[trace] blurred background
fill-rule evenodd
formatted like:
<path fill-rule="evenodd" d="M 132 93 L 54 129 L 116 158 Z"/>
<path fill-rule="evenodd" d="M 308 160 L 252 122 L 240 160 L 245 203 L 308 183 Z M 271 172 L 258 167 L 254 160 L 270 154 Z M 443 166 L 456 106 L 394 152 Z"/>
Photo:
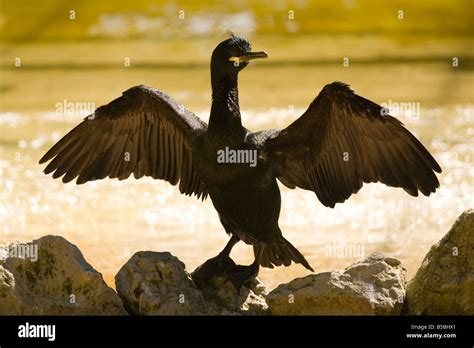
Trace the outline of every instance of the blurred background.
<path fill-rule="evenodd" d="M 240 100 L 245 126 L 253 130 L 284 127 L 300 116 L 325 84 L 338 80 L 348 83 L 360 94 L 378 103 L 383 103 L 418 136 L 442 166 L 441 189 L 430 197 L 410 197 L 404 191 L 373 184 L 367 185 L 356 195 L 334 209 L 325 208 L 311 192 L 282 188 L 282 208 L 280 224 L 285 235 L 307 258 L 317 272 L 342 268 L 377 250 L 401 259 L 412 278 L 429 248 L 443 236 L 460 213 L 473 205 L 473 95 L 474 89 L 473 0 L 409 1 L 346 0 L 190 1 L 0 0 L 0 193 L 1 245 L 17 240 L 27 241 L 48 234 L 61 235 L 79 247 L 88 261 L 113 285 L 113 278 L 121 266 L 138 250 L 169 251 L 186 263 L 189 271 L 219 252 L 228 239 L 209 200 L 203 203 L 180 195 L 177 189 L 164 182 L 148 179 L 119 181 L 105 180 L 78 186 L 71 183 L 67 185 L 42 174 L 43 167 L 37 164 L 43 153 L 96 107 L 109 102 L 131 86 L 143 84 L 162 89 L 204 119 L 208 119 L 210 104 L 209 58 L 213 48 L 226 37 L 226 29 L 249 38 L 254 49 L 268 51 L 269 59 L 252 64 L 239 76 Z M 269 288 L 308 272 L 298 265 L 261 271 L 261 278 Z M 239 245 L 231 255 L 240 263 L 250 263 L 253 255 L 249 246 Z"/>

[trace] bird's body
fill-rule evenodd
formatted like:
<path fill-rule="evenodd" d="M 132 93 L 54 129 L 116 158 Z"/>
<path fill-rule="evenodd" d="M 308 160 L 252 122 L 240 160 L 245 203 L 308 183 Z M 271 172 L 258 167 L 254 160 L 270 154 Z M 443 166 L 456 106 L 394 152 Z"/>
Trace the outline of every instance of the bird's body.
<path fill-rule="evenodd" d="M 205 183 L 210 197 L 222 223 L 225 227 L 228 233 L 236 234 L 241 240 L 249 244 L 268 243 L 280 234 L 278 226 L 278 219 L 280 211 L 280 192 L 270 163 L 262 155 L 262 150 L 259 145 L 252 137 L 252 133 L 246 131 L 241 138 L 229 143 L 225 141 L 226 134 L 218 134 L 206 133 L 196 144 L 197 171 Z M 247 163 L 217 163 L 216 154 L 226 147 L 230 150 L 251 152 L 257 155 L 257 165 L 253 168 Z"/>
<path fill-rule="evenodd" d="M 209 195 L 225 230 L 232 237 L 222 252 L 199 267 L 192 275 L 198 286 L 216 274 L 223 274 L 238 287 L 256 275 L 260 266 L 269 267 L 299 263 L 308 269 L 313 270 L 302 254 L 284 238 L 278 224 L 281 205 L 281 198 L 277 180 L 292 189 L 297 187 L 313 191 L 324 205 L 330 207 L 343 202 L 368 182 L 380 182 L 393 187 L 401 187 L 411 195 L 430 195 L 440 185 L 433 171 L 441 172 L 441 168 L 421 143 L 399 122 L 378 105 L 358 95 L 346 84 L 337 81 L 326 85 L 304 114 L 285 129 L 251 132 L 242 125 L 238 96 L 237 75 L 251 59 L 268 57 L 265 52 L 250 52 L 250 44 L 244 39 L 231 33 L 231 38 L 220 43 L 213 52 L 211 62 L 212 106 L 208 125 L 163 92 L 144 86 L 138 86 L 125 91 L 121 97 L 101 107 L 65 136 L 44 155 L 40 163 L 52 160 L 45 169 L 46 174 L 53 172 L 54 179 L 63 176 L 63 183 L 77 178 L 78 184 L 107 177 L 123 180 L 132 174 L 137 178 L 148 176 L 177 184 L 181 193 L 204 199 Z M 237 266 L 229 257 L 231 249 L 239 240 L 254 246 L 255 260 L 250 266 Z"/>
<path fill-rule="evenodd" d="M 209 195 L 223 225 L 228 233 L 235 234 L 242 240 L 250 244 L 254 244 L 271 241 L 279 232 L 278 219 L 280 208 L 280 197 L 279 190 L 268 159 L 262 156 L 262 146 L 249 130 L 242 126 L 238 99 L 237 80 L 223 82 L 217 80 L 213 85 L 213 101 L 209 123 L 208 131 L 198 138 L 194 147 L 193 156 L 196 160 L 196 170 L 208 189 Z M 220 163 L 216 160 L 219 152 L 226 150 L 256 155 L 256 165 L 252 167 L 247 163 Z"/>

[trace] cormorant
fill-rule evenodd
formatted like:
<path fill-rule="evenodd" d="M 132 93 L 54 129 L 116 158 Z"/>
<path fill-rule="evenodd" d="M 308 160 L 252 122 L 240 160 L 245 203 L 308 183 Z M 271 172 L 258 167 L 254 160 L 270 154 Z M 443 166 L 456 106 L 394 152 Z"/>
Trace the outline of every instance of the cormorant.
<path fill-rule="evenodd" d="M 418 196 L 418 191 L 427 196 L 434 192 L 440 185 L 434 172 L 441 172 L 440 166 L 415 136 L 407 130 L 399 120 L 387 114 L 381 106 L 358 95 L 346 83 L 334 82 L 326 85 L 301 117 L 284 129 L 253 132 L 243 127 L 240 113 L 237 82 L 238 73 L 254 59 L 267 57 L 266 52 L 252 52 L 250 42 L 230 32 L 230 38 L 220 43 L 213 52 L 210 65 L 212 90 L 212 105 L 208 125 L 162 91 L 141 85 L 128 89 L 122 96 L 99 108 L 60 140 L 41 158 L 40 163 L 52 160 L 43 171 L 66 183 L 76 178 L 79 184 L 108 177 L 123 180 L 133 174 L 136 179 L 146 176 L 167 181 L 173 185 L 178 184 L 181 193 L 203 199 L 210 197 L 225 230 L 231 237 L 221 253 L 197 268 L 192 277 L 199 286 L 215 274 L 223 274 L 238 288 L 258 274 L 259 267 L 289 266 L 292 261 L 314 271 L 302 254 L 283 236 L 278 224 L 281 201 L 277 179 L 290 189 L 299 188 L 313 191 L 322 204 L 331 208 L 358 192 L 364 183 L 380 182 L 392 187 L 400 187 L 413 196 Z M 236 265 L 230 258 L 231 248 L 240 241 L 253 245 L 255 260 L 250 266 Z M 256 153 L 256 165 L 235 162 L 238 154 L 241 161 L 249 158 Z M 223 161 L 217 161 L 224 150 L 228 153 Z"/>

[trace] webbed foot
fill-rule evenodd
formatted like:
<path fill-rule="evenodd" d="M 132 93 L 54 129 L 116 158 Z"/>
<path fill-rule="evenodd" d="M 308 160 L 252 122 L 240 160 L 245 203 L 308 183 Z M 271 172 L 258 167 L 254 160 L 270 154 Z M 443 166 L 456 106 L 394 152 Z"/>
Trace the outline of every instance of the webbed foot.
<path fill-rule="evenodd" d="M 253 264 L 248 266 L 237 265 L 232 273 L 228 273 L 226 276 L 228 280 L 232 283 L 238 292 L 240 292 L 240 290 L 243 285 L 247 285 L 250 281 L 254 280 L 258 274 L 259 270 L 259 264 Z"/>
<path fill-rule="evenodd" d="M 233 260 L 227 255 L 221 253 L 215 257 L 208 260 L 201 265 L 197 267 L 191 275 L 194 282 L 201 289 L 212 277 L 217 276 L 223 276 L 225 277 L 229 274 L 236 272 L 237 266 Z"/>

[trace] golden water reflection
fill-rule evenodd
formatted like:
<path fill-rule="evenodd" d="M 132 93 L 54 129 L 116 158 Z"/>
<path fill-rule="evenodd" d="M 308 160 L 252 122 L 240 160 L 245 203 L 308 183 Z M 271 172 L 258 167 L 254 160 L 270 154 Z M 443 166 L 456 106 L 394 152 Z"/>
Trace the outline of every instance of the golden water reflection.
<path fill-rule="evenodd" d="M 113 278 L 121 266 L 136 252 L 141 250 L 168 251 L 180 258 L 190 271 L 207 259 L 217 254 L 228 239 L 209 200 L 202 202 L 179 194 L 177 188 L 165 182 L 149 179 L 119 181 L 105 180 L 80 186 L 70 184 L 66 185 L 43 174 L 37 161 L 47 148 L 62 135 L 57 132 L 58 127 L 72 127 L 80 117 L 66 120 L 52 113 L 9 113 L 0 114 L 1 128 L 12 137 L 23 128 L 37 125 L 37 130 L 30 139 L 19 139 L 16 143 L 3 146 L 0 167 L 1 202 L 0 217 L 4 223 L 0 243 L 22 240 L 27 241 L 48 234 L 61 235 L 79 247 L 88 261 L 103 274 L 107 282 L 113 286 Z M 473 105 L 458 105 L 450 108 L 424 109 L 419 119 L 400 117 L 414 133 L 426 134 L 428 123 L 430 134 L 423 139 L 444 169 L 440 177 L 441 189 L 430 197 L 411 197 L 402 190 L 393 189 L 377 184 L 366 185 L 359 193 L 334 209 L 324 208 L 312 192 L 282 188 L 282 209 L 280 224 L 285 235 L 306 257 L 317 272 L 343 268 L 358 258 L 376 251 L 382 251 L 401 259 L 412 277 L 429 248 L 445 234 L 457 216 L 464 210 L 473 206 L 472 189 L 472 120 Z M 285 109 L 266 112 L 244 112 L 244 122 L 259 129 L 271 123 L 277 113 L 281 122 L 288 122 L 301 112 Z M 309 274 L 300 265 L 269 270 L 263 269 L 260 276 L 269 288 L 295 277 Z M 251 263 L 252 249 L 242 244 L 235 248 L 233 256 L 238 262 Z M 199 114 L 205 119 L 206 110 Z"/>

